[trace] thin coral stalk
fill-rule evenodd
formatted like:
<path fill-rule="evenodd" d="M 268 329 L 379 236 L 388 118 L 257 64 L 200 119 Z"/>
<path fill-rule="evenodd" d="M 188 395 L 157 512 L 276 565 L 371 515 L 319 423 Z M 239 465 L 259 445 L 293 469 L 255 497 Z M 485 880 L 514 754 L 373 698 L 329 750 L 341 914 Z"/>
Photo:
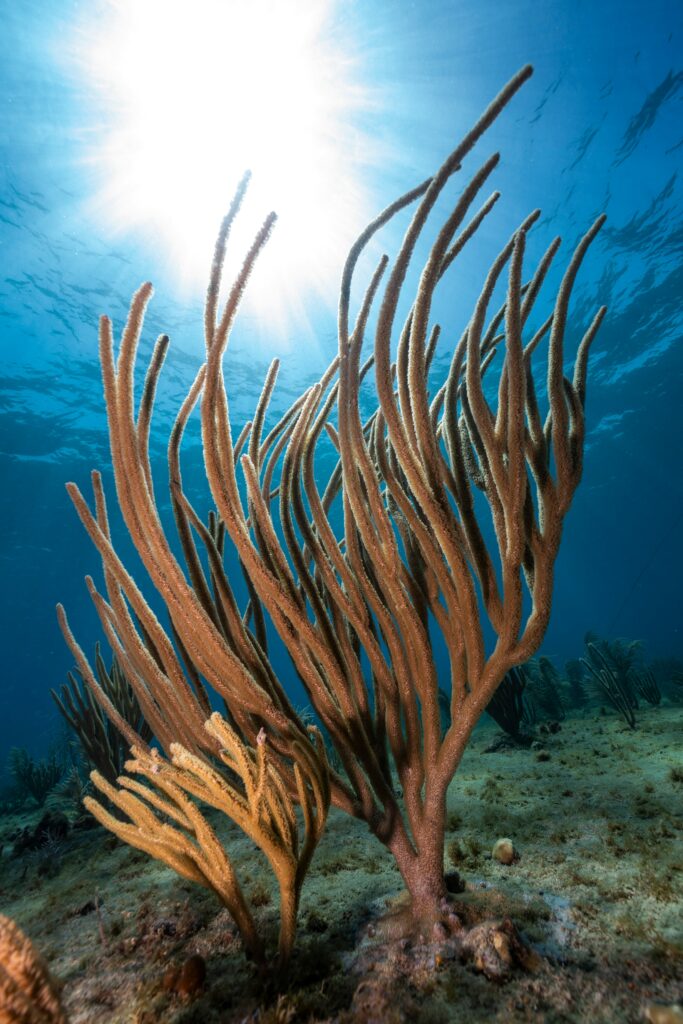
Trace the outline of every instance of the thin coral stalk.
<path fill-rule="evenodd" d="M 280 895 L 279 968 L 285 967 L 292 953 L 301 887 L 314 850 L 323 832 L 330 800 L 327 761 L 322 743 L 313 728 L 310 739 L 292 744 L 293 769 L 298 800 L 303 810 L 303 844 L 300 839 L 294 804 L 268 750 L 265 730 L 258 734 L 256 749 L 249 748 L 217 712 L 205 724 L 206 731 L 217 740 L 220 760 L 241 783 L 237 786 L 227 774 L 178 744 L 172 744 L 170 764 L 155 750 L 147 751 L 134 747 L 125 767 L 128 774 L 118 777 L 118 789 L 96 771 L 90 775 L 96 787 L 127 820 L 116 817 L 94 798 L 86 796 L 84 803 L 98 821 L 124 841 L 166 863 L 182 876 L 213 890 L 234 918 L 249 956 L 261 965 L 265 963 L 264 944 L 227 852 L 195 800 L 219 810 L 231 819 L 265 853 L 277 879 Z M 130 776 L 142 776 L 145 784 Z"/>

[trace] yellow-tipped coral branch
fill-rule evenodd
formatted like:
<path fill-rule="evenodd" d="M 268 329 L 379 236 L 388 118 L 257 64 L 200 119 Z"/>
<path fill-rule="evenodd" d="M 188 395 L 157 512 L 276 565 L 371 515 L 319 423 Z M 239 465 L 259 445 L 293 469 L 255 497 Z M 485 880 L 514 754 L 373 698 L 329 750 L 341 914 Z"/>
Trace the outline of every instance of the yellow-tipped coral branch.
<path fill-rule="evenodd" d="M 154 750 L 148 751 L 135 747 L 116 788 L 97 771 L 90 775 L 96 787 L 128 820 L 115 816 L 97 799 L 86 797 L 84 803 L 98 821 L 125 842 L 166 863 L 182 876 L 213 890 L 234 918 L 250 957 L 262 964 L 265 959 L 263 944 L 229 856 L 198 804 L 214 807 L 233 821 L 265 853 L 278 882 L 280 894 L 279 967 L 285 966 L 292 953 L 301 888 L 310 860 L 324 828 L 330 801 L 327 761 L 323 744 L 315 728 L 303 743 L 294 742 L 291 749 L 297 796 L 303 812 L 303 840 L 301 844 L 295 807 L 276 765 L 269 756 L 265 730 L 259 733 L 255 750 L 246 746 L 219 713 L 214 713 L 204 726 L 218 743 L 218 758 L 231 772 L 223 772 L 181 745 L 171 744 L 171 763 Z M 231 781 L 230 774 L 236 775 L 242 785 Z M 129 776 L 142 776 L 144 784 Z"/>

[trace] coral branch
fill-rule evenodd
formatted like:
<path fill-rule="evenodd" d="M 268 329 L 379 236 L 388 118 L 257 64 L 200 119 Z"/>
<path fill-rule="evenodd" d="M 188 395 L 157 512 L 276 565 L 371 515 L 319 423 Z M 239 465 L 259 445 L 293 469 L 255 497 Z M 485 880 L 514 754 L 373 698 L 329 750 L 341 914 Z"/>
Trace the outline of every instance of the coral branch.
<path fill-rule="evenodd" d="M 207 819 L 191 797 L 226 814 L 267 855 L 280 889 L 280 914 L 279 967 L 285 966 L 291 955 L 301 888 L 310 860 L 324 828 L 330 799 L 327 763 L 323 744 L 313 728 L 310 739 L 292 746 L 293 770 L 304 819 L 304 840 L 300 845 L 298 823 L 291 796 L 269 755 L 265 730 L 260 731 L 255 750 L 246 746 L 219 713 L 214 713 L 204 727 L 217 740 L 220 761 L 229 771 L 221 771 L 179 744 L 171 745 L 171 764 L 155 750 L 147 751 L 134 747 L 124 775 L 118 778 L 118 790 L 96 770 L 90 775 L 96 787 L 128 820 L 121 820 L 90 796 L 83 802 L 99 822 L 127 843 L 166 863 L 182 876 L 212 889 L 232 914 L 250 957 L 262 964 L 265 959 L 263 944 L 229 857 Z M 144 785 L 129 775 L 142 776 Z M 236 775 L 242 785 L 230 781 Z"/>
<path fill-rule="evenodd" d="M 204 315 L 206 357 L 180 410 L 169 446 L 170 491 L 185 566 L 176 557 L 155 501 L 148 443 L 152 403 L 167 341 L 157 342 L 137 414 L 133 386 L 139 336 L 152 287 L 144 284 L 133 300 L 117 358 L 110 320 L 101 321 L 100 349 L 118 504 L 138 554 L 171 619 L 170 635 L 164 630 L 113 547 L 100 479 L 94 476 L 95 512 L 73 484 L 68 491 L 103 561 L 107 597 L 90 587 L 102 624 L 153 732 L 182 775 L 185 788 L 204 799 L 211 763 L 227 749 L 219 728 L 204 729 L 209 694 L 224 700 L 239 750 L 258 751 L 262 728 L 267 732 L 269 763 L 288 799 L 301 801 L 306 822 L 311 813 L 299 758 L 313 749 L 269 654 L 269 636 L 277 632 L 339 761 L 328 777 L 332 803 L 363 820 L 394 855 L 410 893 L 416 919 L 436 914 L 444 893 L 443 844 L 446 792 L 474 726 L 507 672 L 534 655 L 547 628 L 562 524 L 582 473 L 587 355 L 605 311 L 600 309 L 583 336 L 571 381 L 563 375 L 571 290 L 584 257 L 603 221 L 599 218 L 576 247 L 551 308 L 532 335 L 527 326 L 560 243 L 554 239 L 531 275 L 526 268 L 527 238 L 540 212 L 529 213 L 499 250 L 452 356 L 447 377 L 434 389 L 431 370 L 443 333 L 433 319 L 436 298 L 499 197 L 497 193 L 476 208 L 477 196 L 498 164 L 497 153 L 485 160 L 464 187 L 430 243 L 430 217 L 467 155 L 532 72 L 527 66 L 512 79 L 434 175 L 389 205 L 357 238 L 343 270 L 338 320 L 339 352 L 329 368 L 263 435 L 278 368 L 272 366 L 251 420 L 234 436 L 223 359 L 242 294 L 275 221 L 271 214 L 257 234 L 221 311 L 219 295 L 226 245 L 247 183 L 242 180 L 216 245 Z M 205 527 L 183 491 L 180 451 L 185 425 L 200 402 L 204 464 L 215 510 Z M 353 321 L 350 302 L 359 258 L 379 230 L 413 202 L 417 204 L 394 263 L 381 259 Z M 536 391 L 533 356 L 548 341 L 547 410 L 541 410 Z M 283 797 L 270 807 L 277 835 L 289 837 L 292 825 Z M 241 608 L 228 567 L 230 557 L 245 575 L 249 602 Z M 429 248 L 414 294 L 407 292 L 415 253 Z M 374 305 L 378 305 L 370 360 L 361 360 Z M 436 647 L 448 652 L 449 680 L 438 679 Z M 62 615 L 62 626 L 86 680 L 88 669 Z M 439 690 L 447 691 L 450 713 L 444 727 L 439 711 Z M 495 312 L 491 307 L 496 287 L 506 279 L 505 299 Z M 360 409 L 369 401 L 372 414 L 363 421 Z M 375 395 L 366 394 L 373 366 Z M 242 805 L 225 796 L 233 814 Z"/>
<path fill-rule="evenodd" d="M 30 941 L 13 920 L 0 914 L 0 1020 L 5 1024 L 67 1024 L 56 988 L 43 962 Z"/>

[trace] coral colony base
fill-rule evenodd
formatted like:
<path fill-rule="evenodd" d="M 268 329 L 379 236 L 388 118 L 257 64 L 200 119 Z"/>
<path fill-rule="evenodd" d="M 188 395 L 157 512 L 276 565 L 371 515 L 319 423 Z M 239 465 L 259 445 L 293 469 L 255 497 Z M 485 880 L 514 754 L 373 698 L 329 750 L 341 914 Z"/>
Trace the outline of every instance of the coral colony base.
<path fill-rule="evenodd" d="M 344 268 L 339 305 L 337 358 L 266 434 L 265 422 L 279 367 L 273 362 L 251 421 L 235 437 L 222 361 L 243 292 L 276 219 L 267 217 L 219 311 L 222 269 L 229 235 L 249 181 L 241 181 L 216 243 L 204 315 L 206 357 L 177 415 L 168 446 L 170 493 L 185 566 L 178 561 L 156 503 L 149 447 L 155 392 L 170 339 L 164 335 L 156 342 L 136 410 L 133 384 L 139 340 L 152 287 L 145 283 L 133 298 L 117 354 L 110 319 L 100 320 L 100 353 L 118 505 L 135 548 L 168 613 L 169 630 L 162 625 L 116 552 L 100 475 L 93 472 L 94 510 L 73 483 L 68 492 L 102 560 L 105 591 L 86 581 L 115 661 L 109 674 L 99 653 L 94 672 L 59 606 L 59 622 L 79 668 L 58 700 L 74 729 L 89 736 L 95 791 L 82 801 L 95 818 L 121 839 L 212 891 L 229 911 L 228 935 L 237 929 L 244 950 L 271 987 L 287 985 L 302 888 L 331 807 L 363 822 L 393 856 L 407 895 L 373 925 L 374 943 L 417 952 L 415 963 L 438 965 L 447 957 L 465 960 L 489 979 L 506 979 L 514 969 L 541 970 L 544 964 L 508 919 L 468 914 L 449 893 L 463 888 L 456 875 L 444 876 L 447 793 L 476 723 L 503 682 L 517 689 L 498 705 L 513 738 L 521 739 L 521 677 L 506 675 L 537 652 L 549 621 L 554 567 L 565 517 L 582 473 L 587 355 L 606 309 L 599 308 L 578 346 L 572 379 L 566 378 L 564 342 L 572 287 L 583 259 L 605 218 L 600 217 L 577 244 L 545 319 L 535 314 L 540 291 L 561 242 L 554 238 L 532 272 L 524 271 L 526 239 L 540 212 L 532 212 L 504 244 L 491 267 L 441 387 L 430 388 L 429 373 L 441 330 L 430 322 L 435 289 L 499 199 L 497 191 L 471 211 L 499 159 L 496 153 L 482 163 L 439 228 L 402 326 L 396 323 L 411 260 L 435 204 L 471 149 L 532 73 L 528 65 L 515 75 L 434 175 L 386 208 L 357 239 Z M 62 1021 L 54 986 L 20 930 L 2 918 L 1 1020 Z M 262 852 L 278 883 L 280 925 L 277 955 L 258 928 L 258 898 L 219 836 L 224 815 Z M 382 257 L 352 324 L 350 298 L 358 258 L 380 227 L 412 203 L 418 203 L 392 267 Z M 216 508 L 205 524 L 184 493 L 180 454 L 185 425 L 199 403 L 206 479 Z M 311 705 L 309 720 L 292 705 L 270 653 L 274 630 L 286 648 Z M 196 956 L 169 980 L 169 989 L 189 996 L 204 985 L 205 961 Z M 547 341 L 547 408 L 541 412 L 534 373 L 535 351 Z M 241 608 L 226 562 L 241 565 L 249 601 Z M 376 410 L 363 422 L 360 394 L 374 373 Z M 495 861 L 512 866 L 519 856 L 510 839 L 494 847 Z M 336 463 L 321 483 L 320 450 L 335 451 Z M 436 636 L 448 656 L 448 673 L 437 675 Z M 373 353 L 361 361 L 366 330 L 375 319 Z M 132 752 L 120 776 L 117 740 L 120 735 Z M 501 308 L 490 310 L 497 283 L 508 277 Z M 492 404 L 483 386 L 497 371 L 497 398 Z M 525 329 L 533 311 L 540 325 L 533 333 Z"/>
<path fill-rule="evenodd" d="M 680 1022 L 671 1006 L 681 994 L 683 888 L 680 869 L 681 807 L 681 689 L 669 681 L 658 707 L 641 706 L 635 731 L 590 692 L 585 709 L 568 704 L 561 726 L 536 709 L 531 746 L 498 746 L 499 731 L 486 715 L 471 739 L 448 795 L 445 872 L 456 912 L 467 928 L 487 920 L 511 917 L 539 961 L 511 971 L 504 985 L 493 984 L 471 964 L 463 966 L 455 940 L 427 944 L 388 941 L 377 927 L 403 887 L 392 858 L 383 855 L 364 824 L 333 808 L 303 886 L 295 952 L 281 979 L 265 975 L 246 959 L 236 926 L 213 893 L 179 877 L 161 862 L 111 838 L 62 793 L 52 792 L 41 809 L 31 797 L 0 819 L 0 904 L 48 962 L 70 1024 L 240 1024 L 244 1021 L 272 1024 L 365 1024 L 369 1021 L 521 1024 L 528 1021 L 554 1024 Z M 227 849 L 266 946 L 276 949 L 279 926 L 277 883 L 266 860 L 241 830 L 211 808 L 204 811 Z M 48 824 L 54 829 L 68 818 L 72 826 L 64 838 L 35 846 Z M 507 865 L 491 856 L 497 839 L 511 839 L 515 858 Z M 0 945 L 0 964 L 7 964 L 7 945 Z M 0 972 L 0 990 L 6 999 L 6 981 Z"/>

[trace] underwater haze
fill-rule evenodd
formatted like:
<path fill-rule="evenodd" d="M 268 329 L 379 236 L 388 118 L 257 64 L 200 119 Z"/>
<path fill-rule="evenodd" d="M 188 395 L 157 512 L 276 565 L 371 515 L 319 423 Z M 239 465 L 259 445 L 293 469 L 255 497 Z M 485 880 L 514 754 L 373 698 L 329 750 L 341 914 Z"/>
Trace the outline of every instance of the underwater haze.
<path fill-rule="evenodd" d="M 370 98 L 347 114 L 348 164 L 338 174 L 354 171 L 361 200 L 346 235 L 349 241 L 388 200 L 430 173 L 509 76 L 526 61 L 534 64 L 535 75 L 481 145 L 481 152 L 503 151 L 493 184 L 503 192 L 491 238 L 508 231 L 538 205 L 540 246 L 559 233 L 567 251 L 601 210 L 608 219 L 578 280 L 574 344 L 590 311 L 605 302 L 609 309 L 590 358 L 585 474 L 567 521 L 557 569 L 553 613 L 542 651 L 560 663 L 581 653 L 585 631 L 643 640 L 649 658 L 681 656 L 680 582 L 683 568 L 683 501 L 681 403 L 683 399 L 681 162 L 683 155 L 683 6 L 669 3 L 497 0 L 463 3 L 339 3 L 325 31 L 350 53 L 355 86 Z M 201 293 L 211 254 L 187 285 L 181 242 L 170 266 L 166 237 L 156 224 L 125 214 L 125 195 L 114 227 L 105 205 L 97 156 L 111 138 L 106 103 L 81 71 L 84 10 L 79 3 L 2 4 L 0 142 L 2 147 L 0 343 L 2 347 L 0 443 L 3 679 L 0 752 L 16 744 L 40 753 L 53 737 L 57 719 L 48 691 L 62 682 L 73 661 L 59 634 L 53 607 L 62 600 L 85 648 L 100 636 L 82 577 L 97 570 L 97 558 L 63 489 L 68 479 L 85 489 L 91 468 L 108 469 L 108 447 L 97 353 L 97 317 L 107 312 L 120 328 L 133 290 L 148 278 L 156 287 L 146 338 L 163 328 L 171 335 L 171 355 L 161 383 L 160 405 L 171 412 L 201 359 Z M 299 316 L 275 324 L 251 309 L 238 319 L 226 366 L 234 421 L 250 417 L 271 357 L 283 357 L 275 409 L 318 377 L 336 350 L 336 288 L 346 250 L 332 253 L 325 295 L 312 284 L 316 267 L 304 265 L 297 283 Z M 482 273 L 493 248 L 474 244 L 455 274 L 443 320 L 453 339 L 472 300 L 463 290 Z M 202 190 L 206 169 L 196 151 L 187 190 Z M 238 95 L 223 96 L 221 131 L 228 134 Z M 160 422 L 153 442 L 160 473 L 164 470 L 165 425 Z M 86 4 L 91 31 L 110 5 Z M 334 207 L 338 195 L 334 176 L 324 181 L 325 202 Z M 172 223 L 185 199 L 177 192 L 165 218 Z M 390 253 L 400 237 L 398 230 L 382 242 Z M 165 153 L 158 152 L 158 176 L 164 176 Z M 225 182 L 225 207 L 237 176 Z M 254 230 L 266 206 L 251 221 Z"/>
<path fill-rule="evenodd" d="M 683 2 L 648 0 L 0 0 L 0 1022 L 58 1024 L 524 1024 L 683 1024 L 682 730 L 683 726 Z"/>

